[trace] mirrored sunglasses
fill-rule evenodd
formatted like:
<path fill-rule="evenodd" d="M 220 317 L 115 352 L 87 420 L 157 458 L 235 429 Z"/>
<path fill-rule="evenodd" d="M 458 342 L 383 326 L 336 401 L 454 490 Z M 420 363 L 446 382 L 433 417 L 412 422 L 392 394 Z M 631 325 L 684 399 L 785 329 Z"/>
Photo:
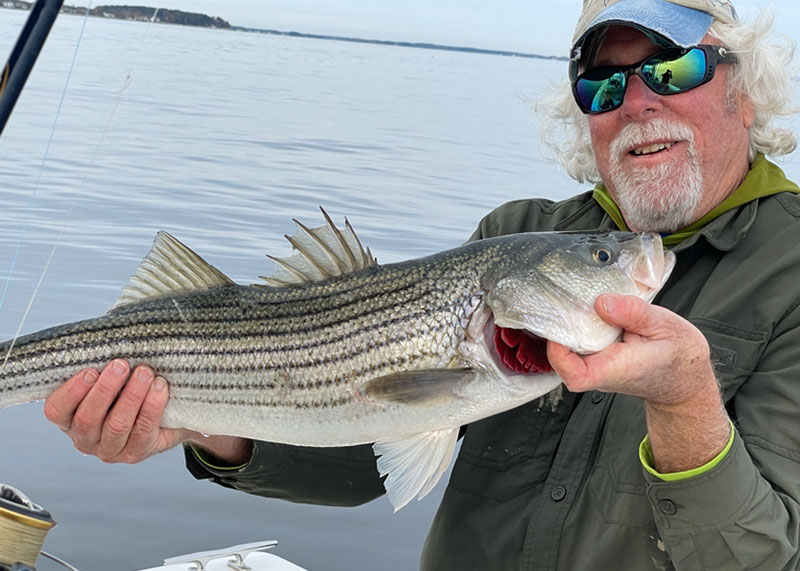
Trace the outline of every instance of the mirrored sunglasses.
<path fill-rule="evenodd" d="M 636 73 L 651 90 L 662 95 L 671 95 L 684 92 L 709 82 L 714 76 L 716 64 L 736 62 L 736 58 L 723 47 L 715 45 L 699 45 L 690 48 L 673 47 L 662 50 L 637 63 L 627 66 L 609 66 L 590 69 L 579 75 L 572 82 L 572 89 L 575 100 L 582 111 L 587 114 L 598 114 L 616 109 L 622 105 L 630 76 Z"/>

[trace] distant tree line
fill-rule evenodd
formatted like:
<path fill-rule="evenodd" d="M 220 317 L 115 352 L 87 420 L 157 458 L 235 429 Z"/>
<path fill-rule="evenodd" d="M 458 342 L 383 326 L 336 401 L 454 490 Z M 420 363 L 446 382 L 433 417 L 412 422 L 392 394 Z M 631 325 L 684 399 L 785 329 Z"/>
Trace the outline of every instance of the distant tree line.
<path fill-rule="evenodd" d="M 186 12 L 180 10 L 164 9 L 143 6 L 110 5 L 106 6 L 97 6 L 90 11 L 90 15 L 97 16 L 131 20 L 152 20 L 155 14 L 155 21 L 172 24 L 220 28 L 230 28 L 230 24 L 222 18 L 209 16 L 205 14 Z"/>
<path fill-rule="evenodd" d="M 142 21 L 151 21 L 155 13 L 155 21 L 171 24 L 231 29 L 230 24 L 222 18 L 209 16 L 201 13 L 194 13 L 168 9 L 157 9 L 152 7 L 119 5 L 97 6 L 89 11 L 91 16 Z M 6 8 L 26 10 L 30 10 L 33 3 L 25 0 L 0 0 L 0 8 Z M 66 4 L 62 7 L 61 12 L 81 15 L 86 13 L 86 7 L 71 6 Z"/>

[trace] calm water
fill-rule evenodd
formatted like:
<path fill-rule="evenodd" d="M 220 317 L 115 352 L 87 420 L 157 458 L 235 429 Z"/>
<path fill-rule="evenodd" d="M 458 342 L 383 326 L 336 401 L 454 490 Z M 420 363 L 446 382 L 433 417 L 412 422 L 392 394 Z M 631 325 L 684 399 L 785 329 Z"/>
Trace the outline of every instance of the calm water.
<path fill-rule="evenodd" d="M 528 196 L 565 197 L 582 189 L 539 155 L 535 119 L 525 101 L 563 73 L 564 62 L 385 47 L 90 19 L 86 25 L 68 88 L 63 90 L 84 19 L 61 16 L 0 142 L 0 288 L 8 288 L 0 313 L 0 339 L 14 335 L 54 246 L 58 244 L 23 327 L 24 332 L 103 313 L 113 302 L 160 229 L 169 230 L 234 279 L 246 283 L 271 270 L 265 252 L 284 256 L 290 249 L 281 236 L 292 231 L 292 217 L 317 225 L 321 204 L 339 221 L 346 215 L 380 262 L 392 262 L 459 245 L 487 211 L 506 200 Z M 85 570 L 133 569 L 156 565 L 166 556 L 269 538 L 280 540 L 277 553 L 310 569 L 413 569 L 444 486 L 394 515 L 386 498 L 352 509 L 304 506 L 257 498 L 194 480 L 183 468 L 182 456 L 176 449 L 136 466 L 110 466 L 76 452 L 66 438 L 43 418 L 40 403 L 5 409 L 0 414 L 0 481 L 18 486 L 53 513 L 59 524 L 48 537 L 45 548 Z M 0 56 L 7 54 L 27 14 L 0 9 Z M 797 161 L 785 165 L 791 176 L 800 179 Z"/>

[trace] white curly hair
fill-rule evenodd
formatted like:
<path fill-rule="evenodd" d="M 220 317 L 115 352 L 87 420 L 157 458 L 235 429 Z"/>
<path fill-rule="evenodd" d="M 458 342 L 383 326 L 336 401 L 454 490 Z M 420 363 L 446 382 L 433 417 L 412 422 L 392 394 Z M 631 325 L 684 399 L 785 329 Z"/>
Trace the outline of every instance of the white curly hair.
<path fill-rule="evenodd" d="M 797 148 L 797 137 L 790 128 L 776 125 L 777 121 L 795 114 L 798 110 L 793 94 L 792 81 L 796 77 L 792 62 L 796 44 L 787 38 L 773 37 L 774 12 L 763 11 L 751 21 L 725 25 L 715 20 L 708 33 L 737 56 L 737 61 L 728 75 L 728 101 L 734 101 L 736 92 L 744 94 L 755 107 L 755 120 L 749 130 L 751 162 L 759 152 L 774 157 L 789 154 Z M 563 166 L 569 175 L 580 183 L 601 181 L 590 139 L 587 116 L 582 113 L 574 101 L 569 82 L 565 79 L 562 83 L 552 87 L 549 94 L 534 105 L 542 115 L 540 134 L 544 145 Z"/>

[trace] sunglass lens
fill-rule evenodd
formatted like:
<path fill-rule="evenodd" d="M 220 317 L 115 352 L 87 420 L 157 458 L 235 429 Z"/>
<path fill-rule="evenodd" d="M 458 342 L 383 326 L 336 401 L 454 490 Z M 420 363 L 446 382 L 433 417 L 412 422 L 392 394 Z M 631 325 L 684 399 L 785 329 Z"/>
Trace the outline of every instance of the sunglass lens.
<path fill-rule="evenodd" d="M 706 60 L 705 53 L 700 49 L 695 48 L 681 56 L 667 61 L 662 57 L 655 57 L 642 65 L 641 75 L 651 88 L 658 93 L 667 94 L 677 93 L 700 85 L 704 80 L 706 73 Z"/>
<path fill-rule="evenodd" d="M 575 86 L 578 97 L 583 108 L 590 113 L 596 113 L 613 109 L 620 106 L 623 100 L 627 79 L 624 73 L 620 71 L 603 78 L 598 78 L 593 74 L 584 75 L 576 81 Z"/>

